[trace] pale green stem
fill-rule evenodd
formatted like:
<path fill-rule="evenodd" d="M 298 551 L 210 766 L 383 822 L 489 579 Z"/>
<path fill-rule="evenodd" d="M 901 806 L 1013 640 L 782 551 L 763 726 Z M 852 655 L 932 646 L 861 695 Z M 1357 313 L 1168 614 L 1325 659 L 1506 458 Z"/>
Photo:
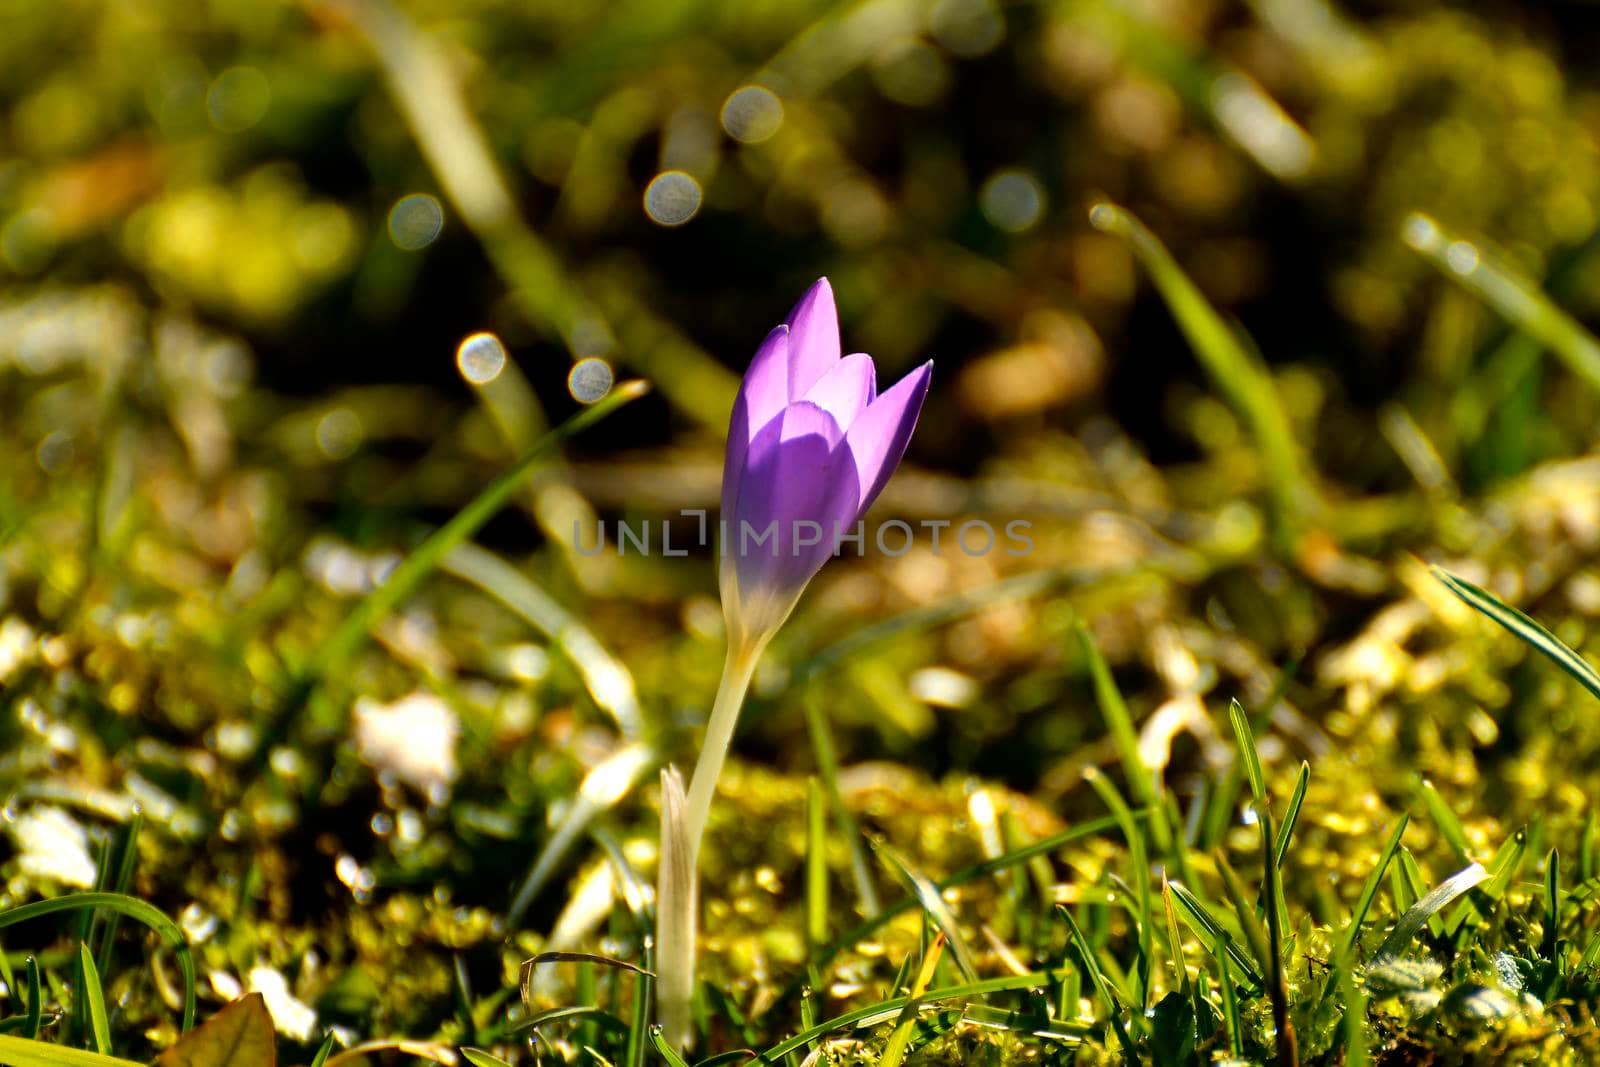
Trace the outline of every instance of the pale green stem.
<path fill-rule="evenodd" d="M 662 843 L 657 898 L 656 968 L 658 1021 L 667 1040 L 678 1049 L 687 1047 L 691 1034 L 689 1019 L 694 987 L 698 889 L 698 856 L 709 809 L 750 683 L 766 639 L 747 641 L 732 636 L 725 665 L 700 752 L 685 800 L 674 773 L 663 777 Z"/>
<path fill-rule="evenodd" d="M 689 782 L 684 819 L 685 838 L 689 842 L 691 858 L 697 862 L 701 841 L 718 781 L 756 666 L 767 640 L 745 641 L 735 639 L 730 642 L 724 669 L 695 768 Z"/>

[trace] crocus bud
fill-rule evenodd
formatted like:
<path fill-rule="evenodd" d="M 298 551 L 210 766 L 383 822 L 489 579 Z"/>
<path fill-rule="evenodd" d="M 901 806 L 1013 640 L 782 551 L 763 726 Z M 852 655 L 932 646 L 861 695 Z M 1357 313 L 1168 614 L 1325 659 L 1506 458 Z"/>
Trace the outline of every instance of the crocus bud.
<path fill-rule="evenodd" d="M 913 370 L 880 397 L 872 357 L 860 352 L 842 358 L 837 314 L 830 285 L 822 278 L 800 299 L 785 324 L 774 329 L 759 348 L 742 383 L 731 418 L 722 490 L 723 532 L 721 594 L 730 641 L 758 648 L 786 620 L 807 583 L 835 551 L 839 536 L 850 533 L 895 471 L 909 442 L 929 386 L 931 361 Z"/>

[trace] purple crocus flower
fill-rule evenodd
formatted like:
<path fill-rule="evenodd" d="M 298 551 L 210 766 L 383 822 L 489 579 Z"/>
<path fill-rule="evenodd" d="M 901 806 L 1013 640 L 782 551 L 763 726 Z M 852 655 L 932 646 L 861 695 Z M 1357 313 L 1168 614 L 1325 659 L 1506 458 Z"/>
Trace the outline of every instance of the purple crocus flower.
<path fill-rule="evenodd" d="M 728 632 L 727 660 L 686 794 L 674 774 L 663 778 L 663 840 L 658 878 L 657 934 L 658 1018 L 667 1042 L 680 1049 L 692 1043 L 690 1004 L 694 987 L 698 853 L 715 789 L 755 667 L 766 643 L 787 618 L 808 582 L 832 554 L 840 536 L 849 535 L 899 465 L 929 386 L 932 362 L 922 365 L 879 397 L 872 359 L 863 353 L 842 357 L 837 316 L 830 285 L 818 280 L 758 350 L 737 396 L 731 421 L 722 492 L 723 535 L 721 591 Z"/>
<path fill-rule="evenodd" d="M 917 368 L 879 396 L 873 360 L 863 352 L 841 357 L 839 326 L 831 287 L 825 278 L 816 282 L 759 348 L 742 383 L 731 417 L 722 491 L 723 545 L 721 578 L 723 603 L 732 641 L 764 641 L 787 617 L 805 586 L 835 550 L 840 535 L 849 535 L 895 471 L 909 442 L 929 386 L 932 361 Z"/>

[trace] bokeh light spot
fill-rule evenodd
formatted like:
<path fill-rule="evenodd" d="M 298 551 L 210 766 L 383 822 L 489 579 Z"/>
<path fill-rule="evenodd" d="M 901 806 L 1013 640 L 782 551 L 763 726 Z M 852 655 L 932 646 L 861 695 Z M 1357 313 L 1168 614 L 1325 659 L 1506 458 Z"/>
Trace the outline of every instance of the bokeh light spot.
<path fill-rule="evenodd" d="M 614 374 L 611 367 L 605 360 L 595 357 L 581 359 L 573 366 L 568 378 L 568 387 L 572 397 L 585 404 L 592 404 L 603 398 L 610 390 L 614 382 Z"/>
<path fill-rule="evenodd" d="M 688 222 L 698 212 L 702 198 L 701 186 L 695 178 L 683 171 L 669 170 L 660 174 L 651 181 L 644 194 L 645 211 L 653 221 L 663 226 L 674 227 Z"/>
<path fill-rule="evenodd" d="M 722 125 L 729 135 L 738 141 L 749 144 L 758 143 L 772 137 L 781 126 L 784 116 L 783 105 L 775 93 L 763 86 L 751 85 L 737 90 L 728 97 L 723 107 L 721 117 Z"/>
<path fill-rule="evenodd" d="M 427 247 L 438 237 L 443 228 L 444 216 L 442 206 L 437 198 L 428 194 L 412 194 L 401 198 L 393 205 L 388 218 L 388 227 L 390 236 L 395 245 L 404 251 L 415 251 Z"/>
<path fill-rule="evenodd" d="M 494 334 L 479 331 L 465 338 L 458 347 L 456 355 L 458 370 L 469 383 L 483 386 L 498 377 L 506 365 L 507 355 L 504 345 Z"/>
<path fill-rule="evenodd" d="M 1006 170 L 993 175 L 980 189 L 980 206 L 986 218 L 998 228 L 1011 233 L 1021 233 L 1033 227 L 1042 216 L 1045 204 L 1044 190 L 1037 179 L 1029 172 L 1022 170 Z"/>
<path fill-rule="evenodd" d="M 986 54 L 999 45 L 1005 34 L 1004 20 L 994 0 L 938 0 L 931 13 L 930 22 L 934 36 L 949 51 L 959 56 L 970 58 Z"/>
<path fill-rule="evenodd" d="M 330 411 L 319 420 L 315 433 L 318 446 L 329 459 L 340 460 L 350 457 L 360 445 L 364 430 L 359 416 L 348 407 L 338 407 Z"/>
<path fill-rule="evenodd" d="M 213 81 L 207 95 L 207 109 L 214 127 L 224 132 L 240 132 L 257 124 L 267 114 L 271 99 L 270 85 L 265 75 L 255 67 L 241 66 L 227 69 Z"/>
<path fill-rule="evenodd" d="M 1475 246 L 1465 241 L 1456 240 L 1449 245 L 1445 252 L 1446 261 L 1451 270 L 1463 275 L 1471 273 L 1478 267 L 1480 260 L 1479 253 Z"/>
<path fill-rule="evenodd" d="M 875 57 L 872 66 L 873 77 L 883 95 L 889 99 L 906 106 L 926 106 L 934 103 L 945 93 L 951 80 L 949 66 L 940 51 L 915 38 L 905 38 L 891 44 Z"/>

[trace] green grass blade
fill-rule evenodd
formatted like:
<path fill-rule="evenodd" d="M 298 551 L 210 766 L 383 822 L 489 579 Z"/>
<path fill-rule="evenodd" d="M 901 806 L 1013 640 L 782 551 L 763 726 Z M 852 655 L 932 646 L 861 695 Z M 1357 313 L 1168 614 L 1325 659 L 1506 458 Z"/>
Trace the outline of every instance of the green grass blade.
<path fill-rule="evenodd" d="M 650 1043 L 651 1011 L 654 1001 L 654 975 L 647 969 L 635 980 L 633 1005 L 623 1063 L 627 1067 L 643 1067 L 646 1045 Z M 644 961 L 648 964 L 653 962 L 647 956 Z"/>
<path fill-rule="evenodd" d="M 963 869 L 939 881 L 937 885 L 940 891 L 969 883 L 1045 855 L 1074 842 L 1117 828 L 1116 819 L 1109 816 L 1079 824 L 1070 829 L 1013 850 L 992 860 L 987 860 Z M 897 916 L 918 906 L 918 899 L 912 894 L 890 904 L 837 937 L 819 953 L 812 967 L 821 968 L 845 949 L 869 937 L 882 926 Z M 774 1007 L 797 995 L 805 982 L 807 975 L 802 971 L 774 1002 Z"/>
<path fill-rule="evenodd" d="M 1471 607 L 1488 617 L 1549 658 L 1587 689 L 1594 696 L 1600 699 L 1600 672 L 1536 620 L 1472 583 L 1438 567 L 1432 567 L 1432 574 L 1453 593 Z"/>
<path fill-rule="evenodd" d="M 649 1030 L 649 1037 L 657 1053 L 668 1067 L 688 1067 L 686 1061 L 671 1046 L 665 1038 L 660 1027 L 652 1025 Z"/>
<path fill-rule="evenodd" d="M 1105 1004 L 1112 1026 L 1124 1053 L 1124 1058 L 1129 1067 L 1137 1067 L 1140 1061 L 1134 1044 L 1121 1018 L 1122 1005 L 1112 992 L 1094 953 L 1069 909 L 1063 905 L 1057 905 L 1057 912 L 1067 924 L 1070 939 L 1079 956 L 1100 998 Z"/>
<path fill-rule="evenodd" d="M 1548 962 L 1556 962 L 1559 929 L 1560 925 L 1560 856 L 1558 851 L 1552 847 L 1547 856 L 1546 868 L 1544 929 L 1541 942 L 1540 956 Z"/>
<path fill-rule="evenodd" d="M 474 1067 L 512 1067 L 507 1061 L 502 1059 L 485 1050 L 473 1047 L 462 1047 L 460 1050 L 463 1057 Z"/>
<path fill-rule="evenodd" d="M 1522 827 L 1505 841 L 1486 867 L 1488 876 L 1479 890 L 1492 901 L 1501 900 L 1522 866 L 1528 851 L 1528 830 Z M 1463 900 L 1445 923 L 1445 932 L 1452 935 L 1461 930 L 1468 921 L 1475 918 L 1481 921 L 1487 917 L 1480 905 L 1470 897 Z"/>
<path fill-rule="evenodd" d="M 925 948 L 922 963 L 917 977 L 909 991 L 905 1005 L 901 1008 L 896 1025 L 890 1036 L 878 1061 L 878 1067 L 900 1067 L 910 1047 L 922 997 L 927 991 L 942 952 L 943 942 L 941 937 Z"/>
<path fill-rule="evenodd" d="M 184 996 L 181 1029 L 186 1031 L 193 1026 L 196 1004 L 196 969 L 188 941 L 181 928 L 157 908 L 139 899 L 121 894 L 88 892 L 33 902 L 0 912 L 0 929 L 47 915 L 84 909 L 105 909 L 117 912 L 148 926 L 173 948 L 184 979 Z"/>
<path fill-rule="evenodd" d="M 1373 902 L 1384 875 L 1395 855 L 1403 835 L 1409 823 L 1409 813 L 1402 813 L 1389 835 L 1374 867 L 1364 882 L 1343 941 L 1343 957 L 1353 959 L 1361 928 Z"/>
<path fill-rule="evenodd" d="M 645 725 L 633 676 L 624 663 L 610 652 L 578 615 L 568 609 L 509 562 L 468 540 L 451 548 L 441 561 L 441 570 L 471 584 L 497 600 L 528 623 L 533 630 L 549 639 L 578 673 L 596 706 L 613 718 L 624 739 L 637 740 L 645 735 Z"/>
<path fill-rule="evenodd" d="M 1415 904 L 1400 918 L 1375 955 L 1374 962 L 1393 960 L 1406 948 L 1428 920 L 1452 902 L 1490 877 L 1488 872 L 1481 864 L 1473 863 L 1441 883 Z"/>
<path fill-rule="evenodd" d="M 1434 823 L 1441 836 L 1454 852 L 1456 861 L 1463 864 L 1472 862 L 1471 850 L 1465 829 L 1454 811 L 1438 792 L 1432 782 L 1426 779 L 1419 779 L 1418 792 Z"/>
<path fill-rule="evenodd" d="M 757 1062 L 771 1064 L 829 1034 L 857 1024 L 863 1020 L 891 1016 L 903 1008 L 909 997 L 896 997 L 858 1008 L 817 1024 L 785 1039 L 758 1055 Z M 966 999 L 996 993 L 1047 988 L 1063 980 L 1066 973 L 1074 973 L 1069 969 L 1006 976 L 931 990 L 921 998 L 924 1005 Z"/>
<path fill-rule="evenodd" d="M 82 997 L 86 1005 L 92 1033 L 97 1051 L 104 1055 L 111 1055 L 111 1042 L 108 1017 L 100 975 L 92 954 L 87 944 L 80 942 L 79 948 L 83 982 Z"/>
<path fill-rule="evenodd" d="M 1241 761 L 1256 804 L 1264 804 L 1267 800 L 1264 775 L 1249 720 L 1237 699 L 1230 701 L 1229 718 Z"/>
<path fill-rule="evenodd" d="M 309 1067 L 323 1067 L 331 1054 L 335 1043 L 335 1032 L 330 1029 L 324 1037 Z"/>
<path fill-rule="evenodd" d="M 1131 870 L 1130 881 L 1137 907 L 1138 940 L 1140 957 L 1135 988 L 1137 1008 L 1141 1011 L 1147 1006 L 1153 953 L 1152 941 L 1154 928 L 1150 886 L 1150 869 L 1142 831 L 1122 797 L 1110 780 L 1096 768 L 1091 767 L 1083 774 L 1117 820 L 1129 849 Z"/>
<path fill-rule="evenodd" d="M 36 957 L 30 955 L 27 959 L 26 969 L 27 974 L 26 1017 L 23 1036 L 29 1039 L 35 1039 L 38 1035 L 42 1018 L 43 992 L 39 965 Z"/>
<path fill-rule="evenodd" d="M 1190 982 L 1182 937 L 1169 883 L 1164 877 L 1162 892 L 1170 957 L 1175 971 L 1174 978 L 1181 990 L 1187 995 L 1190 991 Z"/>
<path fill-rule="evenodd" d="M 1236 918 L 1236 925 L 1248 946 L 1252 955 L 1261 965 L 1264 971 L 1270 971 L 1270 946 L 1267 931 L 1251 902 L 1244 885 L 1226 859 L 1224 852 L 1220 849 L 1212 856 L 1226 896 Z"/>
<path fill-rule="evenodd" d="M 1342 1037 L 1344 1048 L 1343 1067 L 1369 1067 L 1372 1060 L 1367 1038 L 1367 996 L 1364 984 L 1356 980 L 1350 959 L 1347 955 L 1339 962 L 1334 983 L 1343 1006 Z"/>
<path fill-rule="evenodd" d="M 485 523 L 503 509 L 531 473 L 560 444 L 649 392 L 649 383 L 636 380 L 619 384 L 610 394 L 541 437 L 505 471 L 495 478 L 449 521 L 408 555 L 383 583 L 357 605 L 325 643 L 311 665 L 309 680 L 314 684 L 336 670 L 367 638 L 374 626 L 406 600 L 455 548 L 472 538 Z"/>
<path fill-rule="evenodd" d="M 1157 851 L 1164 855 L 1172 850 L 1174 838 L 1151 770 L 1145 765 L 1139 749 L 1137 732 L 1128 709 L 1107 666 L 1086 626 L 1079 620 L 1075 627 L 1080 646 L 1091 673 L 1098 706 L 1121 763 L 1130 793 L 1149 813 L 1148 826 Z"/>
<path fill-rule="evenodd" d="M 1579 322 L 1553 302 L 1538 286 L 1471 243 L 1456 239 L 1428 215 L 1416 213 L 1406 219 L 1402 233 L 1406 242 L 1444 273 L 1484 301 L 1514 326 L 1543 344 L 1590 386 L 1600 389 L 1600 343 Z"/>
<path fill-rule="evenodd" d="M 1275 866 L 1281 868 L 1287 853 L 1301 810 L 1308 787 L 1310 770 L 1308 762 L 1302 761 L 1283 822 L 1278 831 L 1273 850 L 1273 862 Z"/>
<path fill-rule="evenodd" d="M 978 976 L 974 959 L 955 918 L 944 901 L 939 885 L 917 871 L 887 843 L 875 842 L 874 847 L 911 891 L 920 905 L 947 939 L 958 968 L 969 982 L 978 981 Z"/>
<path fill-rule="evenodd" d="M 1241 952 L 1227 933 L 1201 902 L 1181 882 L 1170 882 L 1169 887 L 1180 916 L 1210 953 L 1214 955 L 1225 952 L 1253 987 L 1258 989 L 1264 987 L 1264 981 L 1253 963 Z"/>
<path fill-rule="evenodd" d="M 1126 209 L 1103 201 L 1090 210 L 1091 225 L 1127 240 L 1152 280 L 1211 380 L 1243 421 L 1264 460 L 1266 482 L 1280 522 L 1292 528 L 1301 517 L 1320 507 L 1316 489 L 1306 474 L 1307 468 L 1269 371 L 1245 346 L 1231 326 L 1215 311 L 1158 238 Z"/>
<path fill-rule="evenodd" d="M 1230 1051 L 1235 1058 L 1242 1058 L 1244 1053 L 1243 1030 L 1237 995 L 1231 975 L 1232 943 L 1226 934 L 1220 934 L 1222 950 L 1213 953 L 1218 968 L 1219 990 L 1222 1003 L 1224 1023 L 1228 1038 Z"/>
<path fill-rule="evenodd" d="M 828 876 L 826 860 L 826 805 L 821 784 L 815 776 L 807 779 L 805 872 L 807 932 L 808 945 L 812 955 L 828 941 Z"/>
<path fill-rule="evenodd" d="M 573 801 L 535 858 L 523 880 L 507 912 L 507 925 L 516 928 L 528 909 L 558 871 L 561 863 L 596 818 L 620 804 L 659 763 L 659 753 L 646 742 L 634 742 L 616 751 L 586 774 Z"/>
<path fill-rule="evenodd" d="M 0 1035 L 0 1062 L 10 1067 L 145 1067 L 137 1062 L 107 1055 L 8 1035 Z"/>
<path fill-rule="evenodd" d="M 880 910 L 879 900 L 864 846 L 864 838 L 854 815 L 846 804 L 839 781 L 840 767 L 832 730 L 823 706 L 819 686 L 809 686 L 802 697 L 807 729 L 818 771 L 832 809 L 840 837 L 846 842 L 850 857 L 852 878 L 862 911 L 870 916 Z"/>
<path fill-rule="evenodd" d="M 1260 816 L 1261 845 L 1264 871 L 1264 891 L 1270 902 L 1266 909 L 1269 949 L 1267 962 L 1269 971 L 1269 993 L 1273 1012 L 1277 1057 L 1282 1067 L 1298 1067 L 1298 1041 L 1290 1013 L 1287 985 L 1283 967 L 1284 930 L 1287 926 L 1287 909 L 1283 894 L 1280 875 L 1274 854 L 1274 838 L 1270 813 L 1263 804 Z"/>
<path fill-rule="evenodd" d="M 134 812 L 125 835 L 123 848 L 117 873 L 111 887 L 114 892 L 127 895 L 131 887 L 138 859 L 138 843 L 144 820 L 143 810 Z M 114 943 L 118 928 L 120 916 L 114 912 L 107 916 L 97 955 L 97 966 L 102 974 L 109 972 Z"/>

